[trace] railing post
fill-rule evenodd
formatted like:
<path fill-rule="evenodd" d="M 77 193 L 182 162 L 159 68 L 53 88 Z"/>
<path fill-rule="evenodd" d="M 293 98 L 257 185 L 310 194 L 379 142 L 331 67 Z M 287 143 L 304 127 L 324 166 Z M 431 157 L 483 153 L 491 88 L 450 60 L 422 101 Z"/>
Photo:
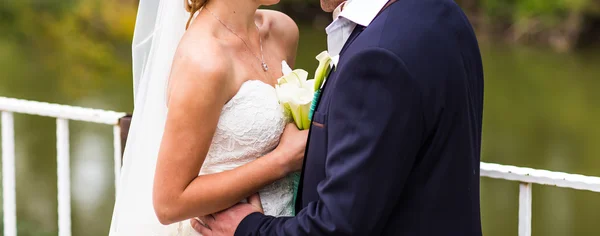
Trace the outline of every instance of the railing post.
<path fill-rule="evenodd" d="M 115 192 L 115 196 L 118 190 L 118 186 L 122 164 L 124 152 L 128 134 L 131 121 L 131 115 L 127 115 L 119 119 L 119 124 L 113 127 L 113 134 L 114 158 Z"/>
<path fill-rule="evenodd" d="M 16 236 L 17 232 L 16 223 L 16 201 L 15 168 L 15 159 L 14 136 L 14 124 L 13 113 L 9 112 L 2 112 L 2 174 L 3 182 L 2 180 L 3 188 L 3 218 L 4 236 Z"/>
<path fill-rule="evenodd" d="M 121 156 L 122 154 L 123 156 L 126 144 L 126 143 L 128 136 L 129 131 L 131 122 L 132 120 L 132 115 L 127 115 L 119 119 L 120 132 L 121 144 Z"/>
<path fill-rule="evenodd" d="M 57 159 L 58 191 L 58 230 L 59 236 L 71 236 L 71 208 L 70 185 L 70 162 L 69 131 L 68 120 L 62 119 L 57 119 Z"/>
<path fill-rule="evenodd" d="M 531 236 L 531 226 L 532 204 L 532 183 L 520 183 L 519 196 L 519 223 L 518 228 L 519 226 L 518 236 Z"/>
<path fill-rule="evenodd" d="M 122 153 L 121 132 L 121 128 L 118 124 L 113 127 L 113 146 L 114 152 L 113 154 L 114 162 L 115 194 L 115 196 L 118 190 L 118 184 L 120 176 L 120 172 L 122 163 L 121 164 L 122 157 Z"/>

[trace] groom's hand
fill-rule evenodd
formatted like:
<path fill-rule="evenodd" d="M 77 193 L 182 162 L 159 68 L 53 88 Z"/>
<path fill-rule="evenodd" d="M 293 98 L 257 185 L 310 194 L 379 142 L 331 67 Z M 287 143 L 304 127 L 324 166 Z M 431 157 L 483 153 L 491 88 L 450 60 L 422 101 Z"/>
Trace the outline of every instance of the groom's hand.
<path fill-rule="evenodd" d="M 193 228 L 204 236 L 227 236 L 234 235 L 236 229 L 242 220 L 249 215 L 256 212 L 263 213 L 263 211 L 260 198 L 258 194 L 254 194 L 247 199 L 248 203 L 240 203 L 232 207 L 221 212 L 210 215 L 209 216 L 199 217 L 200 221 L 197 219 L 192 219 L 191 224 Z"/>

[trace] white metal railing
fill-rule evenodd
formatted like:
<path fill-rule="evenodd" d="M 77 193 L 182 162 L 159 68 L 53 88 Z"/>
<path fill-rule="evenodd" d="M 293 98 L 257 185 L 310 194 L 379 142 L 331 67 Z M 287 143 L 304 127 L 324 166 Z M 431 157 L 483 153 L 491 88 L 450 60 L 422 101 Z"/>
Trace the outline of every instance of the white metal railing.
<path fill-rule="evenodd" d="M 596 192 L 600 192 L 600 178 L 566 173 L 543 170 L 495 164 L 485 163 L 482 162 L 480 166 L 480 175 L 483 176 L 497 179 L 501 179 L 520 182 L 519 193 L 519 221 L 518 228 L 519 236 L 531 236 L 532 198 L 532 184 L 550 185 L 565 188 L 570 188 L 580 190 L 586 190 Z"/>
<path fill-rule="evenodd" d="M 75 120 L 109 125 L 113 125 L 114 151 L 114 162 L 115 188 L 119 177 L 119 172 L 121 165 L 121 145 L 119 120 L 127 114 L 117 112 L 52 104 L 0 97 L 0 110 L 2 114 L 2 161 L 4 221 L 4 236 L 16 236 L 15 162 L 14 139 L 14 126 L 13 113 L 20 113 L 57 118 L 57 156 L 59 236 L 71 236 L 71 225 L 69 149 L 69 135 L 68 120 Z M 559 172 L 487 163 L 482 162 L 480 167 L 481 177 L 486 177 L 520 182 L 519 195 L 519 236 L 531 236 L 531 218 L 532 184 L 551 185 L 559 187 L 600 192 L 600 178 Z"/>
<path fill-rule="evenodd" d="M 71 207 L 70 184 L 69 120 L 74 120 L 109 125 L 113 126 L 114 164 L 115 186 L 116 189 L 121 163 L 121 144 L 119 120 L 127 114 L 124 113 L 45 103 L 0 97 L 0 108 L 2 120 L 2 152 L 3 204 L 4 236 L 17 236 L 16 213 L 15 154 L 14 123 L 13 113 L 19 113 L 56 118 L 57 151 L 58 221 L 59 236 L 71 236 Z"/>

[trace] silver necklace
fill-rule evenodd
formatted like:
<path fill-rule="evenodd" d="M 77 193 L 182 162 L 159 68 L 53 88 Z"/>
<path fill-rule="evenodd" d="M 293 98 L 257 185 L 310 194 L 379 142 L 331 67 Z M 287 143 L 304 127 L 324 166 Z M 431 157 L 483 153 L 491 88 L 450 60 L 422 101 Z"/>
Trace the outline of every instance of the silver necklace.
<path fill-rule="evenodd" d="M 267 72 L 269 68 L 264 59 L 262 40 L 260 36 L 260 31 L 259 34 L 259 41 L 260 47 L 261 57 L 259 57 L 252 51 L 250 47 L 244 39 L 237 34 L 230 28 L 218 17 L 211 11 L 207 8 L 205 6 L 204 10 L 205 9 L 216 19 L 226 28 L 233 34 L 239 38 L 245 45 L 253 56 L 257 58 L 261 63 L 261 65 L 264 71 Z M 258 32 L 258 26 L 255 25 Z"/>

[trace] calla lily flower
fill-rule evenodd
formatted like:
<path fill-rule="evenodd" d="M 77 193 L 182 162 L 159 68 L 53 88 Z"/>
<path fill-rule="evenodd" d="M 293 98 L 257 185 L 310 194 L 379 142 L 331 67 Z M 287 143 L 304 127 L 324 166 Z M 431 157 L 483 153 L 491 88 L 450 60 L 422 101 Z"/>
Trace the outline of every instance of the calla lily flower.
<path fill-rule="evenodd" d="M 331 65 L 332 61 L 332 59 L 328 53 L 327 51 L 323 51 L 315 57 L 319 61 L 319 65 L 316 70 L 314 80 L 315 80 L 314 87 L 314 91 L 318 91 L 322 86 L 326 77 L 329 73 L 332 67 Z"/>
<path fill-rule="evenodd" d="M 308 74 L 306 71 L 300 69 L 292 70 L 284 60 L 282 63 L 282 71 L 285 75 L 278 79 L 278 83 L 276 86 L 276 92 L 279 100 L 287 114 L 291 115 L 292 118 L 297 127 L 301 130 L 308 129 L 310 126 L 310 122 L 309 115 L 314 93 L 314 80 L 307 80 Z"/>

